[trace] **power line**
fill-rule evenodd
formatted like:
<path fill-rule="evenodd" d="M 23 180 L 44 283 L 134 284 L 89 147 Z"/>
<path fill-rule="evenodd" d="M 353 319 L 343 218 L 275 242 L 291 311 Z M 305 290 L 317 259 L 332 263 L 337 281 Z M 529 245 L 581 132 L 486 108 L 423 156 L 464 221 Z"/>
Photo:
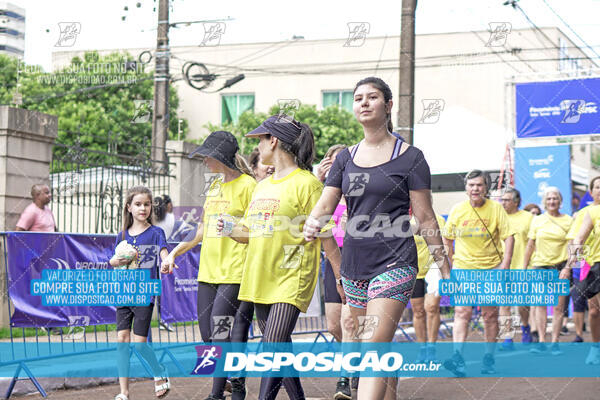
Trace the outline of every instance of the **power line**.
<path fill-rule="evenodd" d="M 545 4 L 551 11 L 563 24 L 567 26 L 568 29 L 584 44 L 586 48 L 590 49 L 597 57 L 600 57 L 600 55 L 590 46 L 587 43 L 566 21 L 554 10 L 546 0 L 542 0 Z"/>
<path fill-rule="evenodd" d="M 372 72 L 373 66 L 367 66 L 363 68 L 351 67 L 353 68 L 323 70 L 303 71 L 277 71 L 260 69 L 240 68 L 238 69 L 248 72 L 259 72 L 249 76 L 254 77 L 266 76 L 275 74 L 284 75 L 327 75 L 341 73 Z M 115 87 L 126 86 L 153 79 L 153 77 L 146 77 L 130 82 L 118 82 L 81 88 L 70 91 L 55 93 L 48 95 L 26 98 L 22 103 L 29 104 L 66 96 L 70 94 L 83 93 L 108 88 Z M 440 63 L 434 64 L 416 65 L 415 68 L 434 68 L 501 64 L 507 64 L 525 62 L 539 62 L 560 61 L 562 58 L 541 58 L 537 59 L 528 59 L 493 61 L 486 61 L 463 63 Z M 378 66 L 379 70 L 398 70 L 397 64 L 398 59 L 384 60 L 393 66 Z M 379 60 L 372 60 L 370 61 L 357 61 L 356 63 L 363 65 L 370 63 L 375 63 Z M 585 61 L 590 57 L 573 57 L 574 60 L 580 59 Z M 495 53 L 487 53 L 491 55 Z M 174 81 L 181 79 L 173 79 Z"/>
<path fill-rule="evenodd" d="M 476 31 L 472 31 L 477 38 L 480 39 L 481 42 L 485 44 L 486 42 Z M 495 54 L 501 61 L 505 62 L 505 61 L 501 55 L 500 52 L 492 52 L 492 54 Z M 514 71 L 519 73 L 522 71 L 520 71 L 515 67 L 509 64 L 508 64 Z"/>
<path fill-rule="evenodd" d="M 551 38 L 536 25 L 531 19 L 526 12 L 522 9 L 518 3 L 519 0 L 507 0 L 503 5 L 509 5 L 515 9 L 519 10 L 534 29 L 540 33 L 545 37 L 547 41 L 551 43 L 553 48 L 558 49 L 560 48 L 556 45 L 555 45 Z M 538 36 L 538 40 L 545 48 L 545 43 L 542 42 Z"/>

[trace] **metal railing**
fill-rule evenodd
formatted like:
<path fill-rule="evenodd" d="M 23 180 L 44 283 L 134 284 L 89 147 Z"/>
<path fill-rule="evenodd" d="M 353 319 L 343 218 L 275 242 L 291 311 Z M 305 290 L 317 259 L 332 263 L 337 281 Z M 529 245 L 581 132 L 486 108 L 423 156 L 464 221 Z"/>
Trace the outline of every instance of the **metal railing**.
<path fill-rule="evenodd" d="M 55 216 L 58 230 L 62 232 L 95 233 L 117 233 L 121 227 L 123 205 L 128 188 L 139 185 L 147 186 L 156 195 L 169 193 L 170 178 L 169 169 L 171 165 L 168 160 L 164 162 L 150 159 L 150 151 L 152 147 L 145 143 L 141 145 L 130 144 L 127 153 L 121 154 L 117 153 L 116 144 L 111 144 L 112 134 L 107 137 L 109 152 L 84 148 L 79 141 L 80 133 L 67 132 L 76 137 L 75 144 L 70 146 L 56 142 L 53 149 L 53 157 L 50 169 L 50 183 L 52 198 L 50 206 Z"/>

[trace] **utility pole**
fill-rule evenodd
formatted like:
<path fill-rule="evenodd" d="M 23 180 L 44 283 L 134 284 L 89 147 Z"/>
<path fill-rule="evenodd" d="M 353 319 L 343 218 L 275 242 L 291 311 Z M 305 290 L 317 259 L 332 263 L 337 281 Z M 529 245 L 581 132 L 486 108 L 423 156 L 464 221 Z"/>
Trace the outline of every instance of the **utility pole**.
<path fill-rule="evenodd" d="M 415 58 L 415 17 L 417 0 L 402 0 L 401 30 L 400 41 L 399 83 L 399 106 L 397 118 L 398 133 L 410 144 L 413 144 L 414 124 L 414 80 Z"/>
<path fill-rule="evenodd" d="M 168 135 L 169 121 L 169 60 L 170 56 L 168 35 L 169 29 L 169 0 L 159 0 L 158 15 L 157 44 L 155 55 L 154 98 L 152 140 L 151 157 L 154 161 L 166 162 L 166 157 L 165 147 Z"/>

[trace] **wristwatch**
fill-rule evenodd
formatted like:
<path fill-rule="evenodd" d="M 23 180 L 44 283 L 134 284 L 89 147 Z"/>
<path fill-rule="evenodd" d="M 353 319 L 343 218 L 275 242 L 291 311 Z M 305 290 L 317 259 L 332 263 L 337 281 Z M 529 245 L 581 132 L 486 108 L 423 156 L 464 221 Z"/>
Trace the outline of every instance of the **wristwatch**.
<path fill-rule="evenodd" d="M 343 286 L 342 282 L 342 278 L 338 278 L 337 280 L 336 278 L 336 284 L 342 286 Z"/>

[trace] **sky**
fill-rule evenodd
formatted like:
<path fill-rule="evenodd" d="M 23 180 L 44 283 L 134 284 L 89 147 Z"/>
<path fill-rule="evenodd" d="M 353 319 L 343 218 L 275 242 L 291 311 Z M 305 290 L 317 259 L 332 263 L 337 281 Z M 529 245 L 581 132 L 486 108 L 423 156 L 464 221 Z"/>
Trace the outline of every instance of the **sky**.
<path fill-rule="evenodd" d="M 221 0 L 217 1 L 183 0 L 171 0 L 170 22 L 225 19 L 225 31 L 221 37 L 221 44 L 228 43 L 266 42 L 290 40 L 295 35 L 310 39 L 337 39 L 348 37 L 348 22 L 369 22 L 369 36 L 400 35 L 401 1 L 357 0 L 334 1 L 306 0 L 301 2 L 267 0 L 258 2 Z M 26 9 L 26 37 L 25 62 L 42 66 L 48 72 L 51 68 L 52 51 L 101 49 L 146 48 L 152 50 L 156 45 L 157 12 L 152 12 L 158 1 L 148 0 L 10 0 L 15 4 Z M 416 26 L 417 34 L 479 30 L 488 30 L 491 22 L 509 22 L 513 29 L 531 27 L 521 12 L 503 4 L 504 0 L 420 0 L 417 7 Z M 520 0 L 519 4 L 532 21 L 540 27 L 557 26 L 570 36 L 575 43 L 583 45 L 557 16 L 553 14 L 548 5 L 600 55 L 600 24 L 596 21 L 600 11 L 600 0 Z M 199 45 L 204 37 L 204 25 L 200 23 L 170 29 L 170 46 Z M 80 24 L 80 31 L 72 47 L 55 47 L 60 37 L 59 23 L 76 22 Z"/>

